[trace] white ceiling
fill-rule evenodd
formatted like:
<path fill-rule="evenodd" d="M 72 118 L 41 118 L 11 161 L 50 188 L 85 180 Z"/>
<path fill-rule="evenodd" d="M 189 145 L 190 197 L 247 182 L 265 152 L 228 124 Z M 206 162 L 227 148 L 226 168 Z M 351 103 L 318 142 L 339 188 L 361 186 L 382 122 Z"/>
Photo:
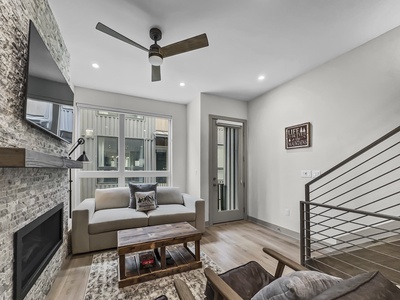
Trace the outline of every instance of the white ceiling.
<path fill-rule="evenodd" d="M 251 100 L 271 89 L 368 41 L 400 25 L 400 1 L 396 0 L 190 0 L 184 1 L 172 0 L 48 0 L 71 56 L 71 76 L 73 85 L 170 102 L 187 103 L 193 100 L 202 92 L 245 101 Z M 162 30 L 163 37 L 159 44 L 164 46 L 203 33 L 208 35 L 209 47 L 166 58 L 161 67 L 161 82 L 151 82 L 151 69 L 146 52 L 111 37 L 94 28 L 99 21 L 147 48 L 153 43 L 149 36 L 150 28 L 156 26 Z M 260 83 L 257 79 L 259 75 L 265 75 L 266 79 Z M 90 66 L 95 62 L 101 66 L 96 70 Z M 187 84 L 184 88 L 178 85 L 183 81 Z"/>

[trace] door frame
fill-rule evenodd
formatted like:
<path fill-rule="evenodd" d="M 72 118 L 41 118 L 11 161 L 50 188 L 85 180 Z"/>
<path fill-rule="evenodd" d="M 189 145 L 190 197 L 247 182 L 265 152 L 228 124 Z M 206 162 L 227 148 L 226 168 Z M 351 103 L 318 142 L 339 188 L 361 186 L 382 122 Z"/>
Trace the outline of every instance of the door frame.
<path fill-rule="evenodd" d="M 221 120 L 237 122 L 243 122 L 243 151 L 242 164 L 243 168 L 242 173 L 242 180 L 243 200 L 243 220 L 247 219 L 247 180 L 247 120 L 243 119 L 236 118 L 209 114 L 209 135 L 208 133 L 209 140 L 209 157 L 208 180 L 208 195 L 209 203 L 208 207 L 209 223 L 210 226 L 214 224 L 214 218 L 212 210 L 213 206 L 212 200 L 214 196 L 213 194 L 215 193 L 213 185 L 213 171 L 214 167 L 218 162 L 214 161 L 215 157 L 213 154 L 214 151 L 213 146 L 214 146 L 213 135 L 214 122 L 219 119 Z"/>

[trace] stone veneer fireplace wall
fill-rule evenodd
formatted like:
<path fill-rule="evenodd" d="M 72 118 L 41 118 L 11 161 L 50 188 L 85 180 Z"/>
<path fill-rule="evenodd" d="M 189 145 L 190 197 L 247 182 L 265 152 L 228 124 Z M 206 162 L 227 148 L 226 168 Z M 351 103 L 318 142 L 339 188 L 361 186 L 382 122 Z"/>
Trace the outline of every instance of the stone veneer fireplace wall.
<path fill-rule="evenodd" d="M 31 127 L 23 118 L 24 78 L 27 59 L 27 48 L 29 24 L 29 18 L 34 21 L 68 81 L 69 56 L 54 17 L 46 0 L 0 0 L 0 21 L 1 25 L 0 36 L 1 45 L 0 58 L 0 147 L 18 147 L 56 155 L 65 156 L 71 145 L 56 139 L 37 129 Z M 13 299 L 13 261 L 14 255 L 13 238 L 15 232 L 60 203 L 64 203 L 64 224 L 63 243 L 27 295 L 24 299 L 44 299 L 56 277 L 67 254 L 68 192 L 68 169 L 32 168 L 0 168 L 0 299 Z"/>

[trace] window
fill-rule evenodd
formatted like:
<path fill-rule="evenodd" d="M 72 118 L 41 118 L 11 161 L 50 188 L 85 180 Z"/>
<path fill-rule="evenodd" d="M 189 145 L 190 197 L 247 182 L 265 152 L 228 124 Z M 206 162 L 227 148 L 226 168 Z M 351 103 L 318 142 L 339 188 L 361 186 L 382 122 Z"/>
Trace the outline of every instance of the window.
<path fill-rule="evenodd" d="M 118 170 L 118 137 L 110 137 L 98 136 L 97 139 L 97 170 Z"/>
<path fill-rule="evenodd" d="M 160 185 L 169 185 L 171 176 L 170 163 L 171 158 L 170 147 L 170 133 L 171 119 L 163 117 L 121 113 L 112 111 L 78 106 L 79 129 L 80 135 L 85 141 L 80 150 L 85 150 L 90 162 L 84 164 L 83 169 L 78 171 L 80 197 L 80 201 L 94 196 L 95 189 L 123 186 L 127 186 L 129 182 L 143 183 L 150 182 L 156 182 Z"/>
<path fill-rule="evenodd" d="M 125 170 L 145 170 L 144 147 L 144 139 L 140 139 L 126 138 L 125 141 Z"/>

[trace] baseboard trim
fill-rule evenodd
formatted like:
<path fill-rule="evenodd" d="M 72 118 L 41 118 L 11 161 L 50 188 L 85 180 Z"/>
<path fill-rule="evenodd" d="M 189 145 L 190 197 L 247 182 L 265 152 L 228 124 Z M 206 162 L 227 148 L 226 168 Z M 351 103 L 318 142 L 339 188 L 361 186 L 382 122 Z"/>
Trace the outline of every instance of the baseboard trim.
<path fill-rule="evenodd" d="M 285 235 L 295 239 L 298 240 L 300 240 L 299 235 L 299 233 L 270 223 L 250 216 L 248 216 L 247 219 L 248 221 L 262 226 L 266 228 L 270 229 L 274 231 Z"/>

